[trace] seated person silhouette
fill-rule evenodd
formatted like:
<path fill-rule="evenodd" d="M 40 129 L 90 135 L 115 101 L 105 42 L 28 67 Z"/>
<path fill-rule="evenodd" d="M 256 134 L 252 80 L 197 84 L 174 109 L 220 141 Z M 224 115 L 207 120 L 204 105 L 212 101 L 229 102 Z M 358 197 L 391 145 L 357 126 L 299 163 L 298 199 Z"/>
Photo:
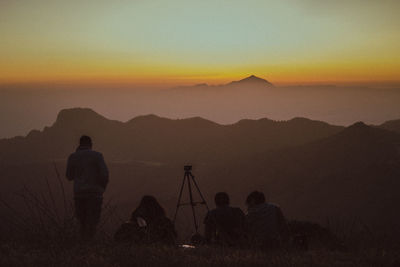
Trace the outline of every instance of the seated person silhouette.
<path fill-rule="evenodd" d="M 224 192 L 220 192 L 215 195 L 215 200 L 216 208 L 208 212 L 204 220 L 205 228 L 205 239 L 208 244 L 215 244 L 232 246 L 241 244 L 244 232 L 245 217 L 243 212 L 240 208 L 232 207 L 230 206 L 230 202 L 228 194 Z"/>
<path fill-rule="evenodd" d="M 246 228 L 248 240 L 251 245 L 254 246 L 269 248 L 277 248 L 286 237 L 287 233 L 287 223 L 279 206 L 275 204 L 266 202 L 264 194 L 261 192 L 255 191 L 250 193 L 246 200 L 246 204 L 248 208 L 248 213 L 246 217 Z"/>
<path fill-rule="evenodd" d="M 158 243 L 170 245 L 174 245 L 176 240 L 176 234 L 174 226 L 170 219 L 167 218 L 164 210 L 158 202 L 155 197 L 146 195 L 142 199 L 139 205 L 133 213 L 132 213 L 130 221 L 123 224 L 117 231 L 114 237 L 116 241 L 126 242 L 140 244 L 149 244 Z"/>

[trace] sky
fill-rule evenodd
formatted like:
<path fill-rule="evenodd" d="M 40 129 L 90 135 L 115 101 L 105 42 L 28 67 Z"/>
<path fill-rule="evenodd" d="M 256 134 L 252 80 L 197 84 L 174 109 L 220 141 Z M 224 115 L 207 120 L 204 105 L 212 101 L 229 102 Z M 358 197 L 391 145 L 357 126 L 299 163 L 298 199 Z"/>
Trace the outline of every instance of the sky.
<path fill-rule="evenodd" d="M 166 85 L 170 86 L 203 83 L 220 84 L 253 74 L 267 79 L 276 84 L 307 83 L 321 83 L 388 82 L 400 80 L 400 0 L 261 0 L 236 1 L 208 0 L 197 1 L 185 0 L 154 1 L 122 0 L 71 0 L 67 1 L 51 0 L 0 0 L 0 84 L 70 84 L 78 86 L 95 85 L 138 85 L 145 86 Z"/>

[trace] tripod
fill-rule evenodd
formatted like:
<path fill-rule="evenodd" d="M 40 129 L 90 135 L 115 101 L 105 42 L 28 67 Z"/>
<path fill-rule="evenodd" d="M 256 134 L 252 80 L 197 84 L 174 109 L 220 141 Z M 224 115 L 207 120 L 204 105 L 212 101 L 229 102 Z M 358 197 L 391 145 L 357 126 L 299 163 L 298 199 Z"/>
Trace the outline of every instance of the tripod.
<path fill-rule="evenodd" d="M 190 205 L 192 210 L 193 218 L 195 229 L 197 235 L 199 226 L 197 220 L 195 210 L 195 206 L 198 204 L 205 205 L 207 211 L 209 210 L 208 206 L 196 182 L 194 177 L 191 172 L 192 166 L 184 166 L 184 175 L 182 184 L 180 188 L 178 200 L 176 208 L 176 210 L 173 222 L 175 223 L 177 217 L 178 211 L 180 207 L 186 205 Z M 186 182 L 187 182 L 189 195 L 189 201 L 191 201 L 187 203 L 181 202 L 182 195 L 184 188 Z M 192 186 L 192 182 L 195 187 L 201 199 L 201 201 L 194 201 L 193 197 Z"/>

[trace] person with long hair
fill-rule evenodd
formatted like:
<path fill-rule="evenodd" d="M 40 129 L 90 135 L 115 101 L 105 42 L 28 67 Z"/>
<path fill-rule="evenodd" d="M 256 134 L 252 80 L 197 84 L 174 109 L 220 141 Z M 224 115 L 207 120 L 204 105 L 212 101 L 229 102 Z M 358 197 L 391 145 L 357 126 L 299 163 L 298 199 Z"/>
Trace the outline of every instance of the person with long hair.
<path fill-rule="evenodd" d="M 167 218 L 164 210 L 154 196 L 145 195 L 141 200 L 140 204 L 133 212 L 130 220 L 119 228 L 115 235 L 115 239 L 118 241 L 124 241 L 145 244 L 159 243 L 172 245 L 175 244 L 176 238 L 176 232 L 173 224 L 170 219 Z"/>
<path fill-rule="evenodd" d="M 288 231 L 286 220 L 282 212 L 281 208 L 277 205 L 266 201 L 264 193 L 258 191 L 254 191 L 249 194 L 246 200 L 246 204 L 248 208 L 248 213 L 246 217 L 247 234 L 248 236 L 249 242 L 252 246 L 256 246 L 268 248 L 278 248 L 287 237 Z"/>

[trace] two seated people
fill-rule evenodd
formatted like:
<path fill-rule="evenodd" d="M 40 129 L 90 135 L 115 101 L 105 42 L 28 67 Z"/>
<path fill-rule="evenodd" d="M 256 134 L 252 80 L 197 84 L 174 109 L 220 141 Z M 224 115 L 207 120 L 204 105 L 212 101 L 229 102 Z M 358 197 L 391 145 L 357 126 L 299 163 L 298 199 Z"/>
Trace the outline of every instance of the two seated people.
<path fill-rule="evenodd" d="M 246 216 L 241 209 L 236 207 L 231 207 L 229 197 L 227 193 L 222 192 L 215 194 L 215 200 L 216 208 L 208 212 L 204 220 L 205 228 L 204 239 L 204 243 L 228 246 L 240 246 L 242 245 L 273 248 L 278 246 L 287 233 L 287 227 L 285 219 L 280 208 L 276 205 L 265 201 L 265 197 L 262 192 L 254 191 L 247 197 L 246 202 L 248 209 L 248 213 Z M 160 243 L 174 245 L 177 237 L 173 223 L 167 218 L 163 209 L 154 197 L 150 196 L 144 196 L 141 201 L 137 209 L 132 213 L 131 220 L 120 227 L 115 234 L 115 240 L 120 241 L 131 242 L 139 244 L 145 244 Z"/>
<path fill-rule="evenodd" d="M 279 206 L 266 202 L 263 192 L 254 191 L 247 196 L 246 204 L 248 211 L 246 216 L 240 208 L 230 206 L 229 196 L 223 192 L 217 193 L 215 197 L 216 208 L 208 212 L 204 221 L 205 227 L 205 239 L 208 244 L 216 244 L 232 246 L 242 245 L 262 247 L 278 247 L 281 241 L 287 235 L 287 227 L 285 219 Z"/>

